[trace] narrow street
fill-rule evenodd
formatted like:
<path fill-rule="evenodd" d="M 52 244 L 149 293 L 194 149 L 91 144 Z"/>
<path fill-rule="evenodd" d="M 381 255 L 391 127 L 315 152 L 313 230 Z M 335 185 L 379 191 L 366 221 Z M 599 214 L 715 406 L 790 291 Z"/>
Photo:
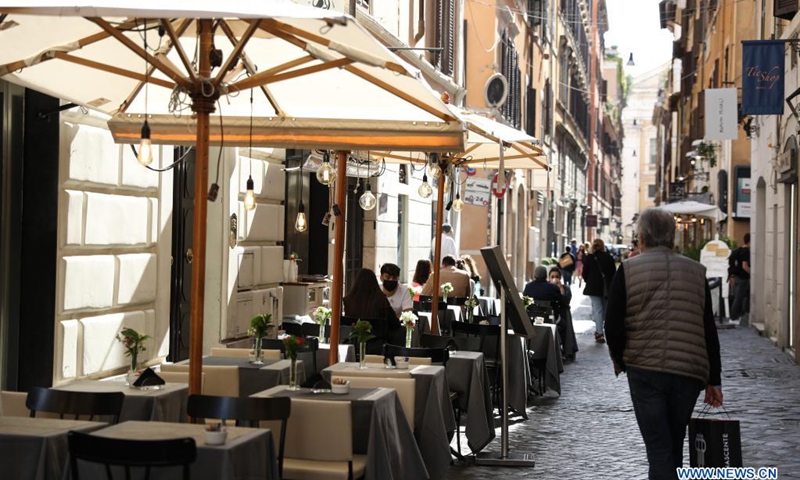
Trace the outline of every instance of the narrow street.
<path fill-rule="evenodd" d="M 589 300 L 581 294 L 582 287 L 573 286 L 573 315 L 580 349 L 576 361 L 565 364 L 565 371 L 561 376 L 562 396 L 537 397 L 528 409 L 529 421 L 511 418 L 510 451 L 534 454 L 536 465 L 534 469 L 479 467 L 471 464 L 467 467 L 457 465 L 450 469 L 449 479 L 527 478 L 545 479 L 647 479 L 646 455 L 633 412 L 626 377 L 615 378 L 606 346 L 594 343 Z M 800 478 L 800 368 L 766 338 L 760 337 L 753 329 L 729 329 L 718 331 L 722 349 L 723 385 L 726 408 L 732 417 L 741 421 L 744 466 L 778 466 L 780 478 Z M 497 437 L 487 449 L 500 452 L 500 431 L 497 427 Z M 688 466 L 688 449 L 683 462 Z"/>

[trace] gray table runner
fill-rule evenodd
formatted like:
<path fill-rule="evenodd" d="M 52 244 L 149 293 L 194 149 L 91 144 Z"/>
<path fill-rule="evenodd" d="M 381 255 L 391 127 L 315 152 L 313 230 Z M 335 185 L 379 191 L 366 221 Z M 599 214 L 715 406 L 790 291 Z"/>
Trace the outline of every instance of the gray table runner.
<path fill-rule="evenodd" d="M 246 397 L 278 385 L 289 383 L 289 372 L 291 364 L 290 360 L 264 360 L 262 365 L 252 363 L 246 358 L 241 358 L 206 356 L 203 360 L 203 365 L 237 366 L 239 374 L 239 397 Z M 301 384 L 306 380 L 303 360 L 297 360 L 298 383 Z"/>
<path fill-rule="evenodd" d="M 459 393 L 459 406 L 466 415 L 465 434 L 471 451 L 476 454 L 495 438 L 494 420 L 490 386 L 483 353 L 479 352 L 458 351 L 450 354 L 446 369 L 447 378 L 450 390 Z"/>
<path fill-rule="evenodd" d="M 307 389 L 294 392 L 286 390 L 286 386 L 278 386 L 253 396 L 259 397 L 286 396 L 293 398 L 344 401 L 351 401 L 353 428 L 353 447 L 354 453 L 367 455 L 367 462 L 365 480 L 416 480 L 439 477 L 429 475 L 424 461 L 413 435 L 404 416 L 399 398 L 393 389 L 373 389 L 351 388 L 349 395 L 313 394 Z"/>
<path fill-rule="evenodd" d="M 69 470 L 67 433 L 72 430 L 87 433 L 105 427 L 106 423 L 44 418 L 14 417 L 0 417 L 0 470 L 3 478 L 14 479 L 51 480 L 61 480 Z"/>
<path fill-rule="evenodd" d="M 139 389 L 130 387 L 123 381 L 81 380 L 52 388 L 60 390 L 87 392 L 93 393 L 102 392 L 122 392 L 125 396 L 120 417 L 120 422 L 132 420 L 146 420 L 170 422 L 183 422 L 187 419 L 186 408 L 188 396 L 188 388 L 187 384 L 171 383 L 167 384 L 158 389 Z"/>

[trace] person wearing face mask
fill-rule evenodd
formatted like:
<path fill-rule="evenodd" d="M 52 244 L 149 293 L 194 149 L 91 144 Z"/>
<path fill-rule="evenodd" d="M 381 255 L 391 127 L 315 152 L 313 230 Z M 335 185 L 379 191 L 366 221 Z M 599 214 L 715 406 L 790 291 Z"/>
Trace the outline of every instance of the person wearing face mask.
<path fill-rule="evenodd" d="M 413 308 L 413 299 L 410 293 L 407 285 L 399 283 L 399 279 L 401 271 L 400 267 L 391 263 L 387 263 L 382 266 L 380 271 L 381 289 L 386 296 L 395 313 L 399 317 L 405 311 L 411 311 Z"/>

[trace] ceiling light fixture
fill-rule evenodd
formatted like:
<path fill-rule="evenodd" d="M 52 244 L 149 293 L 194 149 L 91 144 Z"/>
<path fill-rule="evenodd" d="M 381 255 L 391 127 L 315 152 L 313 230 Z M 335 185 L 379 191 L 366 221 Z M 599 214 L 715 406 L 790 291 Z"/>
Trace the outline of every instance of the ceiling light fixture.
<path fill-rule="evenodd" d="M 428 198 L 432 196 L 433 190 L 429 183 L 428 184 L 428 179 L 427 174 L 423 174 L 422 183 L 418 189 L 419 195 L 423 198 Z"/>

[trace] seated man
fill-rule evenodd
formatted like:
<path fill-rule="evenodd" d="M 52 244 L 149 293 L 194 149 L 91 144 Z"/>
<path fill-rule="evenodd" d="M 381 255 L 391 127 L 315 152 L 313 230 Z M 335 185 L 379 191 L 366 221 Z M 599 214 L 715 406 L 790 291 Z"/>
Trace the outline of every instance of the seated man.
<path fill-rule="evenodd" d="M 537 266 L 534 271 L 534 280 L 526 285 L 522 294 L 532 298 L 536 301 L 550 301 L 554 312 L 559 310 L 562 306 L 567 305 L 567 303 L 559 288 L 555 285 L 548 282 L 548 275 L 547 268 L 543 266 Z"/>
<path fill-rule="evenodd" d="M 408 290 L 408 286 L 403 284 L 399 283 L 399 279 L 401 270 L 397 264 L 387 263 L 382 266 L 380 271 L 381 289 L 386 296 L 395 313 L 399 317 L 405 311 L 411 311 L 413 308 L 413 300 Z"/>
<path fill-rule="evenodd" d="M 450 255 L 446 255 L 443 259 L 439 275 L 439 285 L 434 286 L 439 289 L 439 298 L 442 299 L 442 294 L 441 285 L 448 283 L 452 284 L 453 290 L 447 295 L 450 297 L 466 297 L 471 295 L 470 277 L 467 271 L 456 269 L 456 261 L 454 257 Z M 428 297 L 433 295 L 433 274 L 431 276 L 420 294 Z"/>

